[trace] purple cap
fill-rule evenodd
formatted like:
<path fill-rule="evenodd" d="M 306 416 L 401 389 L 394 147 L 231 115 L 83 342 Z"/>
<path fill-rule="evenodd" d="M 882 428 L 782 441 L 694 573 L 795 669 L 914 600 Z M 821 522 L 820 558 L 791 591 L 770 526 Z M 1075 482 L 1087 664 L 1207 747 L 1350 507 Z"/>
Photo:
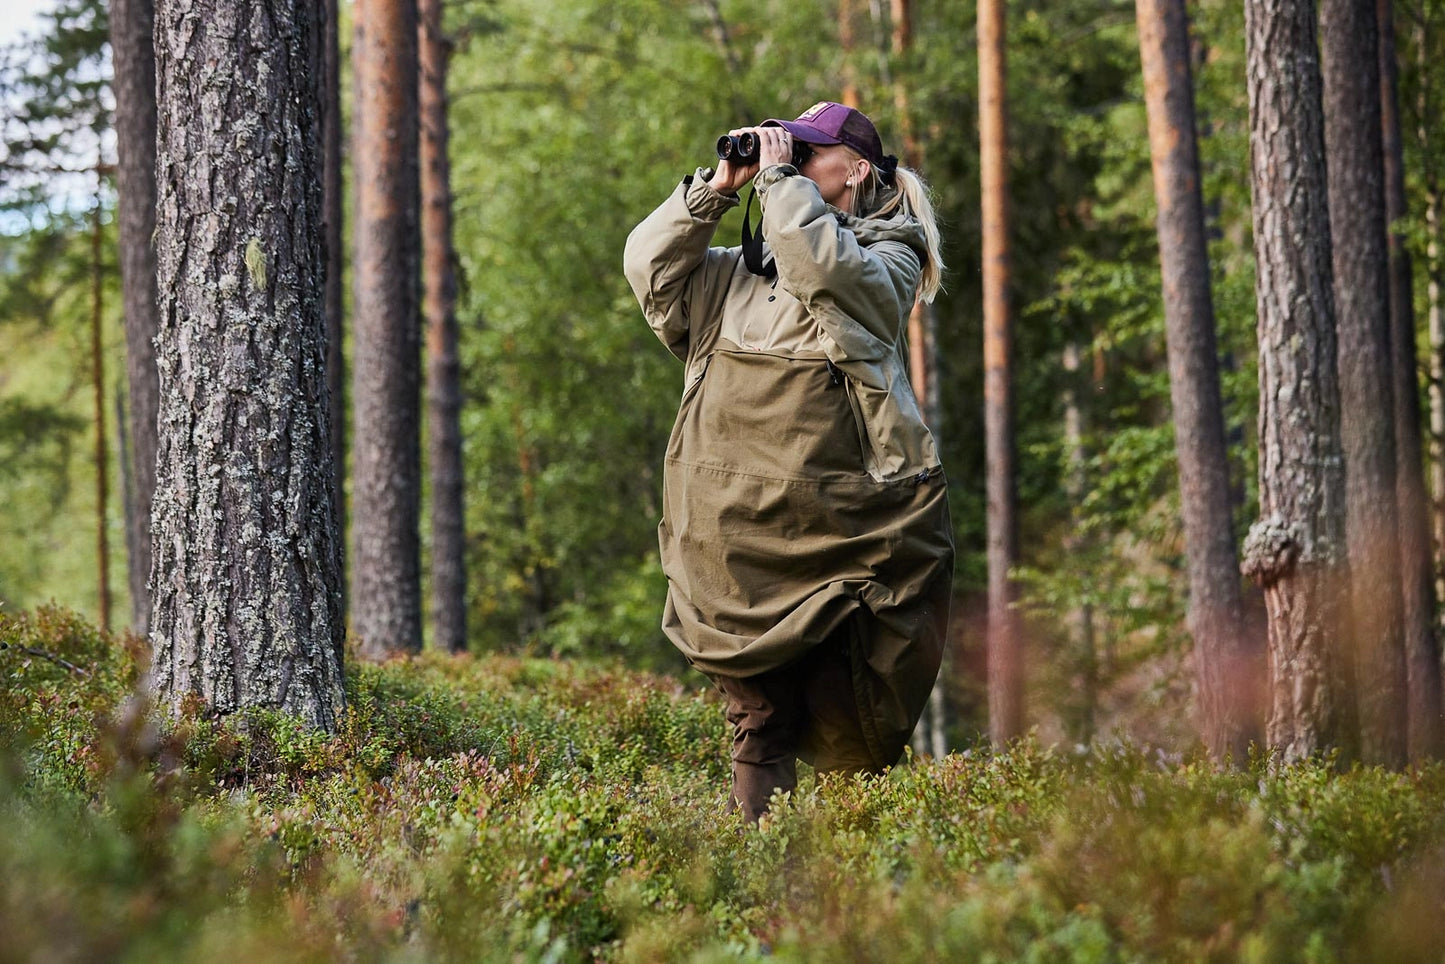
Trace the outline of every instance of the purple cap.
<path fill-rule="evenodd" d="M 806 110 L 794 121 L 771 119 L 764 121 L 762 126 L 774 125 L 784 128 L 796 139 L 812 144 L 829 145 L 842 144 L 851 148 L 877 166 L 886 166 L 878 131 L 868 117 L 856 109 L 839 103 L 823 101 L 816 104 Z"/>

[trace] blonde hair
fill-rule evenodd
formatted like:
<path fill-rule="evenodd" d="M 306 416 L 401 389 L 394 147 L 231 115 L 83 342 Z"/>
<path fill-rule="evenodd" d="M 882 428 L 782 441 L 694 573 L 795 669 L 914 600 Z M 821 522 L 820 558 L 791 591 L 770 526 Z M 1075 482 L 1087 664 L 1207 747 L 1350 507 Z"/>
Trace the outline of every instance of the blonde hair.
<path fill-rule="evenodd" d="M 918 221 L 924 232 L 927 254 L 919 284 L 918 297 L 930 304 L 942 286 L 943 261 L 941 255 L 941 238 L 929 188 L 918 173 L 901 165 L 896 168 L 893 186 L 886 185 L 876 163 L 869 161 L 869 172 L 863 183 L 852 194 L 849 214 L 858 218 L 877 219 L 889 217 L 900 210 Z M 857 161 L 867 159 L 850 148 L 849 152 Z"/>

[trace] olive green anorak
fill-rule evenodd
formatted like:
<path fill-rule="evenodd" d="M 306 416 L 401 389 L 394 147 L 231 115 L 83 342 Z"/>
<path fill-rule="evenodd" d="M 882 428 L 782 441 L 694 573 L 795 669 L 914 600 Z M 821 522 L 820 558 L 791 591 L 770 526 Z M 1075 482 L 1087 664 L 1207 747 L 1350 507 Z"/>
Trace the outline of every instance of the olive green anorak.
<path fill-rule="evenodd" d="M 855 697 L 869 756 L 877 768 L 896 763 L 935 682 L 944 643 L 954 553 L 943 472 L 908 381 L 905 333 L 926 252 L 923 230 L 914 218 L 856 219 L 824 203 L 815 184 L 785 165 L 765 170 L 755 181 L 762 207 L 762 231 L 778 272 L 772 279 L 750 272 L 739 248 L 710 247 L 719 220 L 739 199 L 715 192 L 704 169 L 688 179 L 631 233 L 625 252 L 625 272 L 652 329 L 686 367 L 684 392 L 666 455 L 660 549 L 669 587 L 662 627 L 696 668 L 710 675 L 743 678 L 776 670 L 797 660 L 840 628 L 848 634 Z M 799 755 L 822 770 L 859 758 L 859 747 L 840 745 L 842 735 L 815 721 Z"/>

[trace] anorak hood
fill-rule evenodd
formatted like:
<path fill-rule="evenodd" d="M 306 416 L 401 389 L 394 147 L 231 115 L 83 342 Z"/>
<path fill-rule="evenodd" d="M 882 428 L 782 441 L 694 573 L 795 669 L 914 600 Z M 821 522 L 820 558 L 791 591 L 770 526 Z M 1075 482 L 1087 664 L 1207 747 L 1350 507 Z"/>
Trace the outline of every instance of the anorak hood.
<path fill-rule="evenodd" d="M 893 241 L 905 244 L 916 253 L 922 263 L 926 263 L 928 255 L 927 239 L 922 224 L 913 216 L 900 211 L 886 219 L 856 218 L 839 210 L 840 223 L 853 232 L 861 244 L 867 247 L 882 241 Z"/>

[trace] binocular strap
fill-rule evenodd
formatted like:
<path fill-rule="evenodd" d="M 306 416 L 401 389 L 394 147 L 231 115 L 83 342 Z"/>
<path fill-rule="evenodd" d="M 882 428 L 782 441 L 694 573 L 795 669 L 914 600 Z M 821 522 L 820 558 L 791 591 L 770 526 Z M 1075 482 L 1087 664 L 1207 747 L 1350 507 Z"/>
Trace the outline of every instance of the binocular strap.
<path fill-rule="evenodd" d="M 777 275 L 775 260 L 770 258 L 764 264 L 763 245 L 763 235 L 761 221 L 755 234 L 751 229 L 750 220 L 752 204 L 757 192 L 751 188 L 745 211 L 741 234 L 741 245 L 745 265 L 751 273 L 770 279 Z"/>

